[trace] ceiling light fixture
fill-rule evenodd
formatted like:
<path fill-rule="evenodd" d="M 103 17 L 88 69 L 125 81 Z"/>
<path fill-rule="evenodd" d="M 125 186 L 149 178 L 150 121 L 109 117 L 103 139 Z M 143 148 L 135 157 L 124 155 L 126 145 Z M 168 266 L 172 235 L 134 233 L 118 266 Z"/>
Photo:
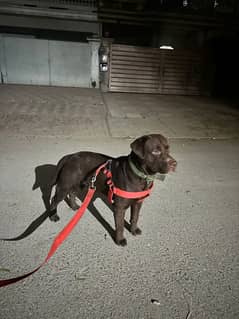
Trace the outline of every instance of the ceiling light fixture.
<path fill-rule="evenodd" d="M 162 45 L 161 44 L 160 49 L 170 50 L 174 50 L 174 48 L 172 46 L 168 45 Z"/>

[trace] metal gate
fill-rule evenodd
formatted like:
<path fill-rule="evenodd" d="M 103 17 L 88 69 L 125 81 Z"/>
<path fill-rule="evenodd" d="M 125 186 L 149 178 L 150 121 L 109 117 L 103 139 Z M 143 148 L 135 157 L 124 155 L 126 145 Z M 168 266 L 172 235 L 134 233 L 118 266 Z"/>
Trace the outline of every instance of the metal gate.
<path fill-rule="evenodd" d="M 82 43 L 44 40 L 29 38 L 0 36 L 0 60 L 1 82 L 6 83 L 28 84 L 45 85 L 69 86 L 82 87 L 91 87 L 91 49 L 89 43 Z"/>
<path fill-rule="evenodd" d="M 113 44 L 111 47 L 110 60 L 109 90 L 113 92 L 128 92 L 151 93 L 171 94 L 194 95 L 200 95 L 201 77 L 201 60 L 200 53 L 190 51 L 174 50 L 164 50 L 157 48 L 148 48 L 124 45 Z"/>

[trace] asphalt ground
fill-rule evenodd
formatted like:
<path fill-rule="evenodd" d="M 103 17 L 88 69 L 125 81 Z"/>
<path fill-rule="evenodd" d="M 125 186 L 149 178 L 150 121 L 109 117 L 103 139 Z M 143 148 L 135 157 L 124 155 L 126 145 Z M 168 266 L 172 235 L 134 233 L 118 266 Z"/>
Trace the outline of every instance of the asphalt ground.
<path fill-rule="evenodd" d="M 133 237 L 125 228 L 125 234 L 129 244 L 125 247 L 118 247 L 111 238 L 110 231 L 114 228 L 113 215 L 107 206 L 98 199 L 94 203 L 96 210 L 87 210 L 81 221 L 47 264 L 36 273 L 23 281 L 0 289 L 0 318 L 75 318 L 86 319 L 90 318 L 185 319 L 223 319 L 239 318 L 239 266 L 238 262 L 239 222 L 238 212 L 239 156 L 238 127 L 221 125 L 222 121 L 234 124 L 238 116 L 237 111 L 213 102 L 217 112 L 213 113 L 214 128 L 226 132 L 227 136 L 205 136 L 205 131 L 201 128 L 202 137 L 194 137 L 193 124 L 191 135 L 170 136 L 171 153 L 178 161 L 177 171 L 166 178 L 164 182 L 156 181 L 152 195 L 145 201 L 140 218 L 141 236 Z M 35 169 L 40 166 L 53 167 L 63 155 L 81 150 L 93 150 L 116 156 L 130 153 L 129 145 L 134 137 L 144 134 L 148 127 L 137 124 L 137 113 L 131 112 L 133 97 L 129 95 L 128 129 L 134 133 L 130 136 L 123 125 L 121 136 L 112 135 L 111 123 L 117 119 L 123 122 L 124 118 L 112 113 L 121 100 L 116 95 L 115 104 L 108 102 L 113 96 L 103 97 L 97 91 L 95 95 L 71 89 L 62 90 L 50 88 L 4 86 L 4 92 L 0 87 L 1 101 L 0 140 L 0 192 L 1 196 L 0 219 L 0 237 L 14 237 L 20 234 L 45 211 L 40 188 L 32 189 L 36 179 Z M 60 221 L 56 224 L 47 219 L 29 236 L 17 242 L 0 242 L 0 275 L 1 279 L 17 276 L 32 270 L 43 262 L 54 238 L 75 213 L 62 202 L 59 206 Z M 77 112 L 77 102 L 85 100 L 93 107 L 84 111 L 84 104 Z M 189 125 L 187 117 L 182 123 L 181 132 Z M 74 97 L 76 105 L 71 107 L 66 103 Z M 87 126 L 86 117 L 91 120 L 93 131 Z M 161 118 L 170 110 L 161 108 Z M 91 134 L 81 132 L 85 126 Z M 197 109 L 192 117 L 196 119 L 199 113 Z M 175 116 L 175 127 L 179 125 Z M 165 124 L 165 130 L 172 126 Z M 42 104 L 43 96 L 47 102 Z M 156 99 L 149 95 L 147 99 Z M 97 126 L 96 117 L 100 119 Z"/>

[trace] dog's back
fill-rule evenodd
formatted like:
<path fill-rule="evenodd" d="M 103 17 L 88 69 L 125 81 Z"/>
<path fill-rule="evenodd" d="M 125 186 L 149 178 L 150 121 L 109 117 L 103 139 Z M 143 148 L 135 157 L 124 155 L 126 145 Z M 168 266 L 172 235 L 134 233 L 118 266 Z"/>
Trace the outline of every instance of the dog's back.
<path fill-rule="evenodd" d="M 78 185 L 90 175 L 94 173 L 95 169 L 110 158 L 109 156 L 99 153 L 82 151 L 64 156 L 58 163 L 57 165 L 55 174 L 52 180 L 52 186 L 57 185 L 55 184 L 60 184 L 64 187 L 68 188 L 77 184 Z"/>

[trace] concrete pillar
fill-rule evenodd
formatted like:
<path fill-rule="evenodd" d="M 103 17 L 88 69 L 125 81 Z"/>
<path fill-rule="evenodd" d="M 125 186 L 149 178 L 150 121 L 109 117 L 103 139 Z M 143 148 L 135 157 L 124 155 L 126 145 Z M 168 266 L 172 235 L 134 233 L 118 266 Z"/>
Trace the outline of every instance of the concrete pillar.
<path fill-rule="evenodd" d="M 91 37 L 93 38 L 87 38 L 88 41 L 91 47 L 91 86 L 94 88 L 99 88 L 99 49 L 101 41 L 100 39 L 96 37 Z"/>
<path fill-rule="evenodd" d="M 104 54 L 108 56 L 108 63 L 107 61 L 108 66 L 108 70 L 106 71 L 100 71 L 100 87 L 103 93 L 104 92 L 108 92 L 109 90 L 109 86 L 110 68 L 110 59 L 111 45 L 113 41 L 113 39 L 111 38 L 102 38 L 101 41 L 101 45 L 100 47 L 101 51 L 104 51 Z"/>
<path fill-rule="evenodd" d="M 4 36 L 0 34 L 0 84 L 7 83 L 7 75 L 6 64 L 5 57 L 4 40 Z"/>

